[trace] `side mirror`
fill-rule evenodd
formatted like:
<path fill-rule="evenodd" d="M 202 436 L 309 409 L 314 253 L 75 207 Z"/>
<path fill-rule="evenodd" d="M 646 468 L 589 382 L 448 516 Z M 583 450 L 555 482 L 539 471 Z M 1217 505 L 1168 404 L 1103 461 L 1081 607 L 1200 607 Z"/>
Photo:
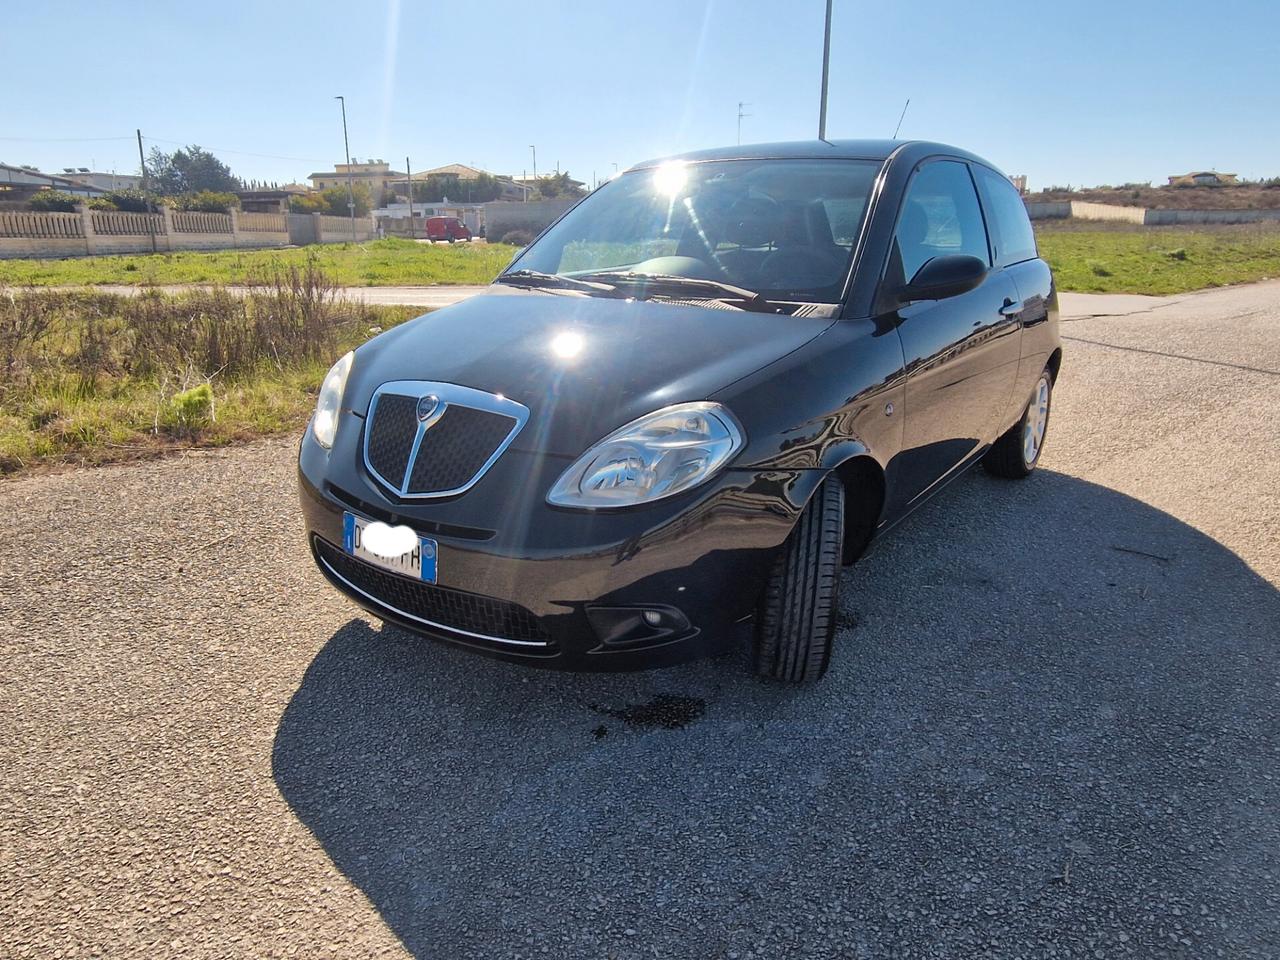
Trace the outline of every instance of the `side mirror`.
<path fill-rule="evenodd" d="M 986 278 L 988 267 L 981 259 L 968 255 L 947 255 L 929 259 L 918 271 L 909 283 L 899 291 L 901 301 L 930 300 L 939 300 L 957 296 L 977 288 Z"/>

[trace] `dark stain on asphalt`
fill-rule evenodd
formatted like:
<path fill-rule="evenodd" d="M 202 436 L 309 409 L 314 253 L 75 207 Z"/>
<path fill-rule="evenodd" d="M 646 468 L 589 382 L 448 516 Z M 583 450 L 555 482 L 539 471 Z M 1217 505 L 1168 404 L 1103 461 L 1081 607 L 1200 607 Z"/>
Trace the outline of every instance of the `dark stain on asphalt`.
<path fill-rule="evenodd" d="M 591 705 L 593 711 L 622 720 L 626 725 L 646 729 L 679 729 L 701 718 L 705 713 L 706 701 L 700 698 L 661 694 L 642 704 L 634 704 L 619 708 L 613 708 Z"/>

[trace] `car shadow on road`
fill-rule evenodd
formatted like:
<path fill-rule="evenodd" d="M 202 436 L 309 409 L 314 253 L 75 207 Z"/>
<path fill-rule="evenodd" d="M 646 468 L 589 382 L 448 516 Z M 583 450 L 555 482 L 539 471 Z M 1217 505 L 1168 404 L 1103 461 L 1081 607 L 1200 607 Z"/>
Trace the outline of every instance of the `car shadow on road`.
<path fill-rule="evenodd" d="M 1058 937 L 1065 948 L 1093 943 L 1204 954 L 1275 942 L 1277 922 L 1264 905 L 1280 885 L 1270 863 L 1280 821 L 1275 640 L 1280 594 L 1223 545 L 1169 515 L 1118 491 L 1043 470 L 1022 485 L 969 476 L 916 516 L 845 575 L 840 643 L 830 676 L 813 688 L 787 689 L 755 681 L 734 657 L 634 675 L 561 674 L 497 662 L 355 618 L 336 631 L 317 655 L 283 715 L 274 745 L 273 773 L 282 796 L 414 956 L 664 956 L 785 955 L 800 943 L 844 944 L 855 955 L 995 949 L 998 954 Z M 678 706 L 671 724 L 645 705 Z"/>

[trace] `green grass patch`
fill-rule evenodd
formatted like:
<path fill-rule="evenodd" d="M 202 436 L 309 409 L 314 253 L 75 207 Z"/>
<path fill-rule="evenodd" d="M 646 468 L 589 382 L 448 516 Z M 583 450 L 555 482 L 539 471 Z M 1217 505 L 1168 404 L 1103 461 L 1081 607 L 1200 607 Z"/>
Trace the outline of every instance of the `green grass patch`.
<path fill-rule="evenodd" d="M 1196 230 L 1169 228 L 1099 229 L 1057 228 L 1050 226 L 1036 230 L 1041 254 L 1053 268 L 1059 289 L 1063 291 L 1168 295 L 1280 276 L 1280 229 L 1250 226 Z"/>
<path fill-rule="evenodd" d="M 0 260 L 0 284 L 19 286 L 55 286 L 209 284 L 257 284 L 278 271 L 312 265 L 338 286 L 406 286 L 440 284 L 489 284 L 519 249 L 506 244 L 426 244 L 404 239 L 390 238 L 358 244 L 326 244 L 298 248 L 124 255 L 48 260 Z"/>
<path fill-rule="evenodd" d="M 310 415 L 321 380 L 333 360 L 375 334 L 421 313 L 420 308 L 375 306 L 343 301 L 318 273 L 294 271 L 247 297 L 234 297 L 217 288 L 170 296 L 152 292 L 138 298 L 91 292 L 0 289 L 0 451 L 0 476 L 41 464 L 107 462 L 155 455 L 172 449 L 213 446 L 300 429 Z"/>

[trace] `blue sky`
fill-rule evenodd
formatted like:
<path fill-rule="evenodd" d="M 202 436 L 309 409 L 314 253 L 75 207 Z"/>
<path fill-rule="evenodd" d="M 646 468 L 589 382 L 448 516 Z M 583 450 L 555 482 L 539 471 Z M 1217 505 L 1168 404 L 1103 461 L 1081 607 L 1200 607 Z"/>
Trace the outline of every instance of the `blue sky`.
<path fill-rule="evenodd" d="M 509 174 L 529 169 L 535 143 L 540 173 L 559 165 L 584 181 L 654 155 L 735 142 L 737 101 L 748 101 L 743 142 L 810 138 L 816 134 L 823 0 L 599 0 L 554 2 L 396 0 L 283 2 L 147 3 L 11 3 L 0 41 L 0 162 L 136 171 L 135 127 L 164 148 L 193 142 L 214 150 L 241 176 L 289 182 L 342 158 L 338 93 L 347 97 L 352 153 L 422 168 L 458 161 Z M 1280 177 L 1280 5 L 1270 0 L 1109 0 L 1058 4 L 940 0 L 835 0 L 828 136 L 889 136 L 907 97 L 912 98 L 901 136 L 954 142 L 1031 179 L 1031 186 L 1153 180 L 1195 168 Z"/>

